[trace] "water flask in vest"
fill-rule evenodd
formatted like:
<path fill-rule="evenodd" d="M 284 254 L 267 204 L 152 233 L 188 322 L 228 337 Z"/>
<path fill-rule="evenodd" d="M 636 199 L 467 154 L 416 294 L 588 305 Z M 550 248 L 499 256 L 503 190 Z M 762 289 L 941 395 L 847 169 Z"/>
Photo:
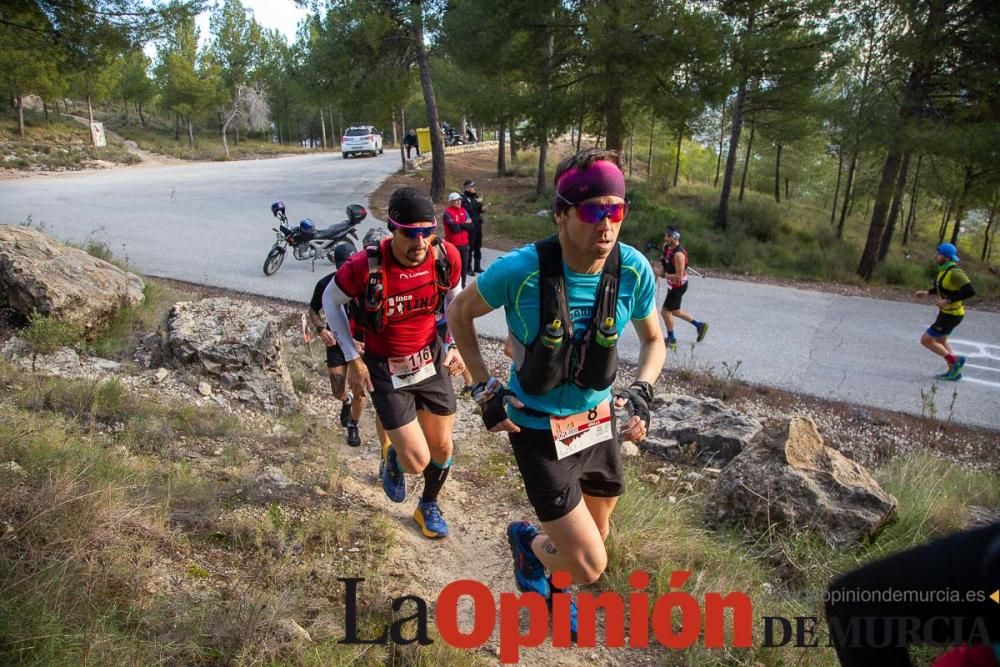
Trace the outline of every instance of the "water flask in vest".
<path fill-rule="evenodd" d="M 615 327 L 615 320 L 611 317 L 607 317 L 598 329 L 595 337 L 598 344 L 603 347 L 607 348 L 615 345 L 618 338 L 618 333 Z"/>
<path fill-rule="evenodd" d="M 561 346 L 565 333 L 562 327 L 562 323 L 559 319 L 555 319 L 544 330 L 542 338 L 542 344 L 547 349 L 553 350 Z"/>

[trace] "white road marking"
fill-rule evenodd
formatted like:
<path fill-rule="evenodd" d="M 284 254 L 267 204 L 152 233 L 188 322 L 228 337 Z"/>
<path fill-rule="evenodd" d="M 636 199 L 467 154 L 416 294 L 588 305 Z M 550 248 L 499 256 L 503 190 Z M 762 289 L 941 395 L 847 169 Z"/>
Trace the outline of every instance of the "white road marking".
<path fill-rule="evenodd" d="M 972 382 L 972 383 L 984 385 L 1000 389 L 1000 382 L 993 382 L 986 380 L 964 376 L 963 375 L 962 382 Z"/>
<path fill-rule="evenodd" d="M 963 373 L 965 369 L 973 368 L 995 372 L 1000 372 L 1000 368 L 996 368 L 992 367 L 966 363 L 963 367 Z"/>
<path fill-rule="evenodd" d="M 987 344 L 974 341 L 955 339 L 950 339 L 949 344 L 972 348 L 974 352 L 965 352 L 962 356 L 974 358 L 982 358 L 1000 360 L 1000 346 Z"/>

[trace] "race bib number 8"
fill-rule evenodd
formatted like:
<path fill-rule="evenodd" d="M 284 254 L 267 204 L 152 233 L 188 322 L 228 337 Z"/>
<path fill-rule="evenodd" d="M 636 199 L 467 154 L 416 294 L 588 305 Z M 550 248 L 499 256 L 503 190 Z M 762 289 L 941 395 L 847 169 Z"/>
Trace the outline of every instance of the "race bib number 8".
<path fill-rule="evenodd" d="M 612 439 L 612 415 L 610 402 L 602 401 L 601 403 L 587 411 L 564 417 L 550 417 L 550 423 L 556 450 L 557 459 L 562 459 L 602 442 Z"/>
<path fill-rule="evenodd" d="M 391 376 L 393 388 L 397 389 L 413 385 L 436 375 L 436 369 L 433 363 L 433 355 L 429 346 L 417 352 L 406 356 L 388 358 L 388 365 Z"/>

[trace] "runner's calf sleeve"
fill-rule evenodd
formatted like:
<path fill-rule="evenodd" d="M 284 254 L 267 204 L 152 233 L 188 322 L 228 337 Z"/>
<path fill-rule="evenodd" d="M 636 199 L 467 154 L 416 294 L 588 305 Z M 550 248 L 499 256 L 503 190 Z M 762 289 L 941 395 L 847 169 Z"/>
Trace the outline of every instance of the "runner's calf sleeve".
<path fill-rule="evenodd" d="M 436 502 L 438 495 L 448 476 L 451 466 L 451 458 L 447 462 L 440 464 L 432 460 L 424 470 L 423 475 L 425 483 L 423 493 L 421 497 L 421 502 Z"/>

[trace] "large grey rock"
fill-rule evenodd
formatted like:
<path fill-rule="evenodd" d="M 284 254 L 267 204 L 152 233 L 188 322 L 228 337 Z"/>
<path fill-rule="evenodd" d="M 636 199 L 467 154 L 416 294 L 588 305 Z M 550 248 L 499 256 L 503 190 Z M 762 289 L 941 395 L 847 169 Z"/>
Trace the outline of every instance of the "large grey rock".
<path fill-rule="evenodd" d="M 701 461 L 717 466 L 725 465 L 742 451 L 763 428 L 758 421 L 729 408 L 717 399 L 683 395 L 676 395 L 666 399 L 666 406 L 654 409 L 650 438 L 642 444 L 648 451 L 666 458 L 671 458 L 679 445 L 695 444 Z"/>
<path fill-rule="evenodd" d="M 287 367 L 283 358 L 278 321 L 263 309 L 251 303 L 227 298 L 212 298 L 194 302 L 181 302 L 174 305 L 165 323 L 166 348 L 170 357 L 200 375 L 210 376 L 217 387 L 234 392 L 241 401 L 276 414 L 292 413 L 297 409 L 298 402 Z"/>
<path fill-rule="evenodd" d="M 771 426 L 723 470 L 706 504 L 706 519 L 711 525 L 735 524 L 759 533 L 779 525 L 794 530 L 811 529 L 833 546 L 851 545 L 873 537 L 895 516 L 898 500 L 885 492 L 866 470 L 837 451 L 824 445 L 813 421 L 807 417 L 794 417 Z"/>
<path fill-rule="evenodd" d="M 144 300 L 144 284 L 140 278 L 86 252 L 63 244 L 32 228 L 16 225 L 0 225 L 0 301 L 25 317 L 35 314 L 51 315 L 82 327 L 85 332 L 101 328 L 110 321 L 123 305 L 137 305 Z"/>

